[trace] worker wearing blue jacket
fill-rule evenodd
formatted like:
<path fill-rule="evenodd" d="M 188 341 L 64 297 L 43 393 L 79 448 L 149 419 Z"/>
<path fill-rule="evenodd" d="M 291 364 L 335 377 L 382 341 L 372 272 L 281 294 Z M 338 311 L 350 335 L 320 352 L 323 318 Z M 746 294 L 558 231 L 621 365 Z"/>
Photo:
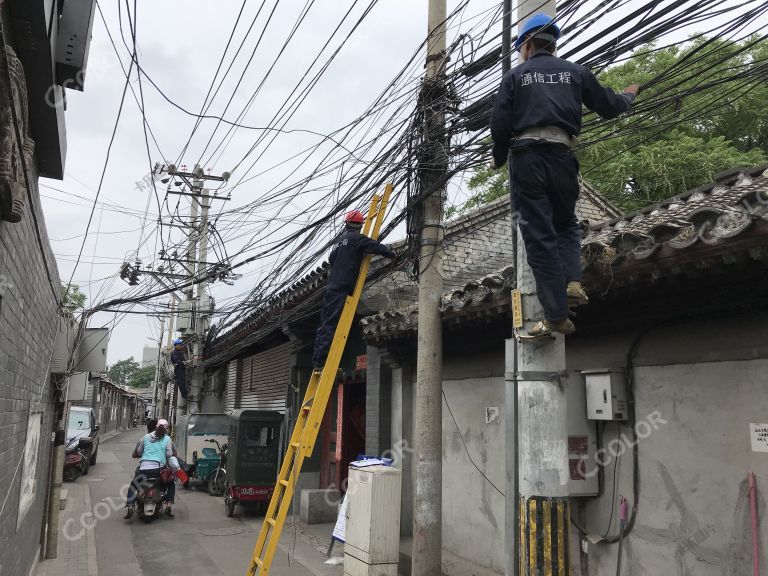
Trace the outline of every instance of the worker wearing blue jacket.
<path fill-rule="evenodd" d="M 388 258 L 395 258 L 395 253 L 381 243 L 362 234 L 361 231 L 365 218 L 361 212 L 355 210 L 345 214 L 345 230 L 339 238 L 329 257 L 331 268 L 321 310 L 321 322 L 316 335 L 313 357 L 313 370 L 318 371 L 323 369 L 347 296 L 353 293 L 360 271 L 360 266 L 366 254 L 378 254 Z"/>
<path fill-rule="evenodd" d="M 582 66 L 554 56 L 560 30 L 552 18 L 544 14 L 536 14 L 525 23 L 514 46 L 525 61 L 505 74 L 496 97 L 491 123 L 493 146 L 492 168 L 501 168 L 508 160 L 513 213 L 517 216 L 529 263 L 536 281 L 538 295 L 546 317 L 529 331 L 529 336 L 536 337 L 556 332 L 571 334 L 576 328 L 568 316 L 569 304 L 586 304 L 588 299 L 581 285 L 580 236 L 575 209 L 580 190 L 578 161 L 571 149 L 573 140 L 581 131 L 582 105 L 609 119 L 629 110 L 639 90 L 639 85 L 633 84 L 620 94 L 600 85 L 593 74 Z"/>

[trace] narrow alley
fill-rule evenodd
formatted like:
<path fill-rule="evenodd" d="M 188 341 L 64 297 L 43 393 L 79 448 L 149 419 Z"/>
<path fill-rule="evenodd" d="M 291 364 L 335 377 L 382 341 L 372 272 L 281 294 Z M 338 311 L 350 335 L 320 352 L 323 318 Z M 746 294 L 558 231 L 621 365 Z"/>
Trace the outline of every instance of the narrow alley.
<path fill-rule="evenodd" d="M 0 0 L 0 576 L 761 576 L 768 561 L 768 0 L 260 0 L 208 1 Z"/>
<path fill-rule="evenodd" d="M 169 519 L 164 516 L 148 524 L 135 517 L 130 522 L 124 520 L 124 495 L 136 465 L 130 454 L 143 429 L 137 428 L 119 434 L 104 442 L 100 449 L 98 463 L 91 468 L 88 475 L 66 485 L 66 507 L 60 518 L 59 559 L 41 562 L 41 576 L 64 574 L 68 576 L 210 576 L 245 574 L 263 518 L 255 513 L 239 509 L 234 519 L 226 516 L 222 498 L 211 497 L 202 487 L 177 490 L 175 518 Z M 332 576 L 342 574 L 342 567 L 324 565 L 327 542 L 320 542 L 320 534 L 309 531 L 306 525 L 295 524 L 289 518 L 273 565 L 279 574 L 289 576 Z"/>

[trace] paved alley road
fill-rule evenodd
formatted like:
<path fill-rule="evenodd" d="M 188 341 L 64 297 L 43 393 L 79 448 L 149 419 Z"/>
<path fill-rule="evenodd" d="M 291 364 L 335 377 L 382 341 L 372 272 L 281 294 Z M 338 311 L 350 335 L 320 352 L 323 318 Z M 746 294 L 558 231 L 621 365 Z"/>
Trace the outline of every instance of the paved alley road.
<path fill-rule="evenodd" d="M 88 475 L 77 480 L 77 484 L 87 485 L 96 523 L 94 530 L 99 574 L 103 576 L 234 576 L 245 575 L 262 518 L 239 508 L 234 519 L 226 517 L 222 498 L 210 497 L 202 487 L 188 490 L 178 487 L 174 520 L 163 517 L 147 525 L 136 517 L 130 522 L 123 520 L 124 502 L 122 496 L 137 464 L 129 455 L 142 432 L 140 427 L 102 443 L 96 464 Z M 277 576 L 340 575 L 340 567 L 323 566 L 324 557 L 314 545 L 300 535 L 294 540 L 293 532 L 287 525 L 270 574 Z M 298 559 L 312 567 L 311 572 L 294 559 L 289 567 L 287 549 L 293 549 Z M 77 534 L 77 526 L 70 524 L 67 528 L 69 534 Z"/>

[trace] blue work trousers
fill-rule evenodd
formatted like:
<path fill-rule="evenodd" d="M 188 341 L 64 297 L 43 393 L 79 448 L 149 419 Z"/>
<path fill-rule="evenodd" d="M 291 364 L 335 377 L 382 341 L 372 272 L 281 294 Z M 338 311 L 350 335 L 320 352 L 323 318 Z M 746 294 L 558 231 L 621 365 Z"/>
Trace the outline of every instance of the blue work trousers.
<path fill-rule="evenodd" d="M 185 398 L 189 395 L 187 384 L 186 367 L 182 364 L 174 366 L 174 371 L 175 381 L 179 389 L 179 391 L 182 397 Z"/>
<path fill-rule="evenodd" d="M 567 282 L 572 281 L 581 281 L 580 234 L 575 208 L 580 191 L 578 176 L 579 166 L 577 159 L 568 147 L 552 144 L 537 144 L 517 149 L 513 148 L 509 158 L 510 185 L 513 217 L 517 217 L 527 253 L 527 259 L 535 278 L 538 297 L 544 309 L 546 320 L 559 321 L 568 318 Z"/>
<path fill-rule="evenodd" d="M 349 291 L 346 287 L 341 289 L 330 286 L 325 291 L 321 312 L 321 322 L 316 334 L 312 363 L 315 369 L 323 368 L 331 345 L 335 334 L 336 328 L 344 307 Z"/>

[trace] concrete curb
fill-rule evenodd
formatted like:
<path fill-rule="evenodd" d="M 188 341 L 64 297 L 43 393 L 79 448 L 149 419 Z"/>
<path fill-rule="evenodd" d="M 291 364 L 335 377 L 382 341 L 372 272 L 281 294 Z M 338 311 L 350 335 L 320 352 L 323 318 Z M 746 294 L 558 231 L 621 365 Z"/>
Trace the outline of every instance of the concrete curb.
<path fill-rule="evenodd" d="M 98 560 L 95 537 L 95 533 L 93 523 L 89 523 L 86 528 L 88 567 L 88 576 L 99 576 L 98 564 Z M 85 494 L 85 505 L 87 513 L 92 514 L 93 510 L 91 504 L 90 487 L 86 487 Z"/>
<path fill-rule="evenodd" d="M 106 432 L 108 433 L 103 434 L 100 440 L 100 442 L 106 442 L 121 434 L 127 430 L 115 430 L 117 431 Z"/>

